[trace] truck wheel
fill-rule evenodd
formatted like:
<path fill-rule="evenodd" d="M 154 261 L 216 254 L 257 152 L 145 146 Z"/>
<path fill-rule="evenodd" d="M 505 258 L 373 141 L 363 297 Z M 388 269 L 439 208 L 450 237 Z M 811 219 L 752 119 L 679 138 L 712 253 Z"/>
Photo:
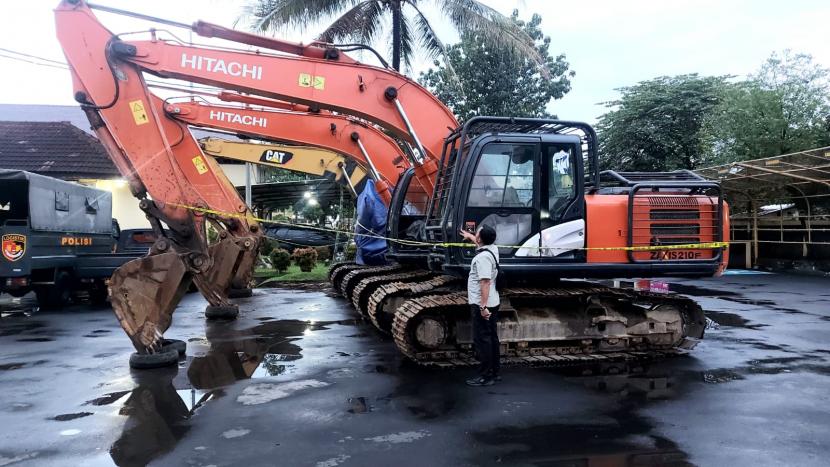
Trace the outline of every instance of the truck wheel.
<path fill-rule="evenodd" d="M 248 288 L 237 289 L 235 288 L 230 288 L 228 291 L 228 298 L 245 298 L 253 296 L 252 289 Z"/>
<path fill-rule="evenodd" d="M 205 315 L 207 319 L 219 319 L 232 320 L 236 318 L 239 314 L 239 310 L 238 306 L 234 305 L 230 305 L 226 306 L 218 305 L 219 306 L 208 305 L 205 310 Z"/>
<path fill-rule="evenodd" d="M 70 297 L 71 291 L 70 287 L 71 283 L 71 277 L 69 273 L 65 271 L 58 271 L 55 276 L 55 281 L 54 285 L 48 286 L 41 286 L 34 288 L 40 307 L 46 309 L 59 309 L 68 303 Z"/>
<path fill-rule="evenodd" d="M 106 283 L 103 281 L 98 281 L 96 280 L 92 287 L 89 291 L 89 298 L 93 305 L 105 305 L 107 301 L 108 297 L 108 291 Z"/>
<path fill-rule="evenodd" d="M 21 298 L 27 294 L 30 290 L 28 288 L 24 288 L 22 289 L 18 289 L 8 290 L 7 293 L 13 297 L 17 298 Z"/>
<path fill-rule="evenodd" d="M 186 355 L 186 342 L 181 340 L 173 339 L 164 339 L 162 343 L 162 352 L 170 350 L 176 350 L 180 357 Z"/>
<path fill-rule="evenodd" d="M 143 354 L 135 353 L 131 354 L 129 361 L 130 367 L 134 369 L 148 369 L 165 367 L 171 365 L 177 364 L 179 359 L 179 354 L 177 350 L 173 349 L 171 349 L 151 354 Z"/>

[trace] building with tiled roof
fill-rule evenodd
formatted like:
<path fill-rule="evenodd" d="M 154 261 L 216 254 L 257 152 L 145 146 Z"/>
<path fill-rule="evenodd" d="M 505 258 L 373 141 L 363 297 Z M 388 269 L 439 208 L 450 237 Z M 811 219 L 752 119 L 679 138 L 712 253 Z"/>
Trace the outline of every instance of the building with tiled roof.
<path fill-rule="evenodd" d="M 99 141 L 67 121 L 56 122 L 0 121 L 0 168 L 22 170 L 66 180 L 113 179 L 121 177 L 119 173 Z"/>

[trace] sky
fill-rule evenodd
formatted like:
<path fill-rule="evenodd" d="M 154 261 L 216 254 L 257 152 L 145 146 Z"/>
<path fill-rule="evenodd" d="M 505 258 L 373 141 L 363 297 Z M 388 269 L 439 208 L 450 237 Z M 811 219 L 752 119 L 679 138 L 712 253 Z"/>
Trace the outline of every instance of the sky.
<path fill-rule="evenodd" d="M 698 72 L 703 75 L 734 75 L 741 77 L 756 70 L 772 52 L 787 49 L 812 54 L 817 63 L 830 68 L 830 29 L 826 26 L 830 13 L 830 2 L 823 0 L 628 0 L 586 0 L 564 2 L 549 0 L 483 0 L 489 5 L 508 16 L 515 7 L 526 20 L 534 12 L 543 16 L 542 29 L 552 40 L 551 53 L 565 53 L 575 73 L 570 94 L 550 105 L 549 110 L 564 119 L 594 122 L 606 109 L 601 103 L 618 97 L 616 89 L 659 76 Z M 63 56 L 55 35 L 52 11 L 58 0 L 5 1 L 0 30 L 0 48 L 60 61 Z M 63 69 L 34 65 L 6 58 L 9 52 L 0 50 L 0 103 L 33 104 L 74 104 L 69 73 Z M 189 23 L 199 19 L 232 27 L 247 0 L 96 0 L 96 3 Z M 96 13 L 111 31 L 121 32 L 147 29 L 150 23 L 103 13 Z M 425 11 L 446 44 L 457 41 L 457 36 L 434 7 L 426 6 Z M 318 24 L 303 31 L 289 30 L 279 33 L 282 38 L 300 41 L 311 39 L 323 28 Z M 431 60 L 421 57 L 408 72 L 414 77 L 429 66 Z M 176 34 L 187 40 L 188 31 L 178 29 Z M 194 42 L 213 43 L 194 36 Z"/>

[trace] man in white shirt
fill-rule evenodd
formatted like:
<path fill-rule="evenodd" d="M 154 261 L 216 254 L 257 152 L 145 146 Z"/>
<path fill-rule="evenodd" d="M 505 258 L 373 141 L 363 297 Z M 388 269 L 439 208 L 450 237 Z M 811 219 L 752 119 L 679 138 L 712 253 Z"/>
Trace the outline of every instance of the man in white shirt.
<path fill-rule="evenodd" d="M 488 386 L 500 379 L 499 373 L 500 365 L 500 345 L 497 332 L 498 311 L 500 303 L 499 293 L 496 289 L 496 280 L 499 270 L 498 262 L 499 256 L 498 248 L 494 245 L 496 238 L 496 231 L 490 225 L 485 225 L 480 228 L 475 236 L 468 232 L 461 230 L 462 237 L 475 243 L 478 247 L 476 254 L 471 263 L 470 273 L 468 277 L 468 303 L 470 304 L 474 338 L 474 345 L 481 364 L 478 376 L 466 381 L 469 386 Z"/>

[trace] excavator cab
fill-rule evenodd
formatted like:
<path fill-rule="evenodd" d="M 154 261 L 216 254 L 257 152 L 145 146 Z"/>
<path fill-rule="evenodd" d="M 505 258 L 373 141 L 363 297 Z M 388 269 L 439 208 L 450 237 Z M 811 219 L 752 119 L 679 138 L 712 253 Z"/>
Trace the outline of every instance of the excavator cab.
<path fill-rule="evenodd" d="M 585 262 L 585 189 L 596 184 L 596 135 L 588 124 L 553 120 L 492 117 L 475 117 L 447 137 L 435 189 L 425 224 L 426 237 L 430 242 L 453 243 L 460 241 L 459 228 L 473 232 L 481 226 L 489 225 L 496 230 L 502 267 L 515 272 L 532 273 L 536 264 Z M 434 248 L 429 255 L 430 269 L 463 275 L 476 251 L 472 248 L 456 246 Z"/>

